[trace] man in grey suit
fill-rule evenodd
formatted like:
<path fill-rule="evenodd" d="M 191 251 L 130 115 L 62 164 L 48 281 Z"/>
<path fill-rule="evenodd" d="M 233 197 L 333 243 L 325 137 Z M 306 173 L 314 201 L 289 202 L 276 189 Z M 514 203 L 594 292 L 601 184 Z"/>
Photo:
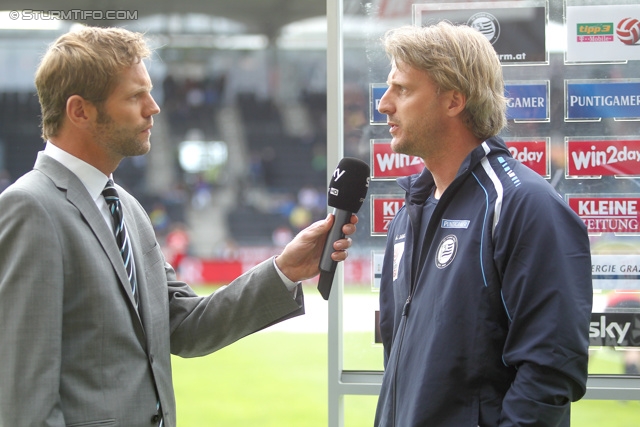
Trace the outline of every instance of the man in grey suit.
<path fill-rule="evenodd" d="M 151 94 L 151 82 L 143 61 L 151 54 L 142 36 L 122 29 L 87 28 L 61 36 L 48 50 L 36 72 L 36 85 L 42 109 L 43 137 L 47 142 L 33 169 L 0 195 L 0 427 L 45 426 L 176 426 L 170 354 L 190 357 L 208 354 L 266 326 L 304 312 L 300 281 L 317 275 L 320 256 L 333 216 L 315 223 L 299 233 L 280 255 L 265 261 L 209 297 L 199 297 L 184 283 L 177 280 L 173 268 L 165 262 L 148 216 L 136 200 L 119 186 L 102 195 L 121 159 L 149 152 L 152 117 L 160 111 Z M 352 242 L 348 237 L 334 242 L 333 260 L 343 261 Z M 347 236 L 355 232 L 356 217 L 342 229 Z"/>

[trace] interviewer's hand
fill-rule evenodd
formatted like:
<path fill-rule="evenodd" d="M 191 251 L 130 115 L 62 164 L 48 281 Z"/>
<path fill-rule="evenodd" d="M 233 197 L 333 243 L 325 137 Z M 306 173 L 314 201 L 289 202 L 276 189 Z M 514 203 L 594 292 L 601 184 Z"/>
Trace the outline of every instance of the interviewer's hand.
<path fill-rule="evenodd" d="M 330 230 L 335 219 L 332 213 L 324 219 L 316 222 L 299 232 L 291 242 L 287 244 L 283 251 L 275 260 L 278 267 L 286 277 L 295 282 L 311 278 L 319 274 L 319 264 L 327 234 Z M 342 229 L 346 237 L 333 243 L 334 251 L 330 257 L 335 261 L 343 261 L 348 257 L 347 250 L 353 242 L 348 236 L 356 232 L 357 216 L 353 213 L 350 224 L 345 224 Z"/>

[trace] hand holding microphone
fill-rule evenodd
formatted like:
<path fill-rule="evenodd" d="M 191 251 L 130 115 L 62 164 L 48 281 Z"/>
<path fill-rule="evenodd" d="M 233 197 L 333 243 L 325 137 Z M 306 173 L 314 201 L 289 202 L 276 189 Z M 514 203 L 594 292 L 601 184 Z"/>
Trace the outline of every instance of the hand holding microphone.
<path fill-rule="evenodd" d="M 334 209 L 335 220 L 327 236 L 319 264 L 320 274 L 318 289 L 324 299 L 328 300 L 334 277 L 337 264 L 331 257 L 334 242 L 345 237 L 341 227 L 350 222 L 352 214 L 357 213 L 364 201 L 368 190 L 370 178 L 370 169 L 368 164 L 356 158 L 345 157 L 339 163 L 333 174 L 328 191 L 328 205 Z"/>

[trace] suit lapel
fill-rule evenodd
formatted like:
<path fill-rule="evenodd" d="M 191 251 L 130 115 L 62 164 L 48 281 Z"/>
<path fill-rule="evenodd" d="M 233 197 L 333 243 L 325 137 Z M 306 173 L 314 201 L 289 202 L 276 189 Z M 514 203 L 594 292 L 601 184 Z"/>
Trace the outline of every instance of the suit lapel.
<path fill-rule="evenodd" d="M 136 308 L 126 270 L 114 236 L 105 221 L 95 203 L 78 177 L 61 164 L 43 153 L 39 153 L 34 169 L 39 170 L 50 178 L 58 188 L 66 190 L 67 200 L 76 207 L 91 229 L 103 248 L 118 277 L 118 281 L 128 297 L 128 302 L 141 327 L 142 324 Z"/>

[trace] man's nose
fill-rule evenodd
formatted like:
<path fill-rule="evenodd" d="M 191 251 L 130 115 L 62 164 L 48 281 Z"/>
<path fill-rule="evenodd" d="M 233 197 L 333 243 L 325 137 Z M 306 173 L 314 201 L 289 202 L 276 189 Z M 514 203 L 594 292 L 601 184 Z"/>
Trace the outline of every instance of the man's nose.
<path fill-rule="evenodd" d="M 389 90 L 388 88 L 380 99 L 378 105 L 378 110 L 381 114 L 385 114 L 387 115 L 391 114 L 392 110 L 392 106 L 389 98 L 390 98 L 389 94 Z"/>

